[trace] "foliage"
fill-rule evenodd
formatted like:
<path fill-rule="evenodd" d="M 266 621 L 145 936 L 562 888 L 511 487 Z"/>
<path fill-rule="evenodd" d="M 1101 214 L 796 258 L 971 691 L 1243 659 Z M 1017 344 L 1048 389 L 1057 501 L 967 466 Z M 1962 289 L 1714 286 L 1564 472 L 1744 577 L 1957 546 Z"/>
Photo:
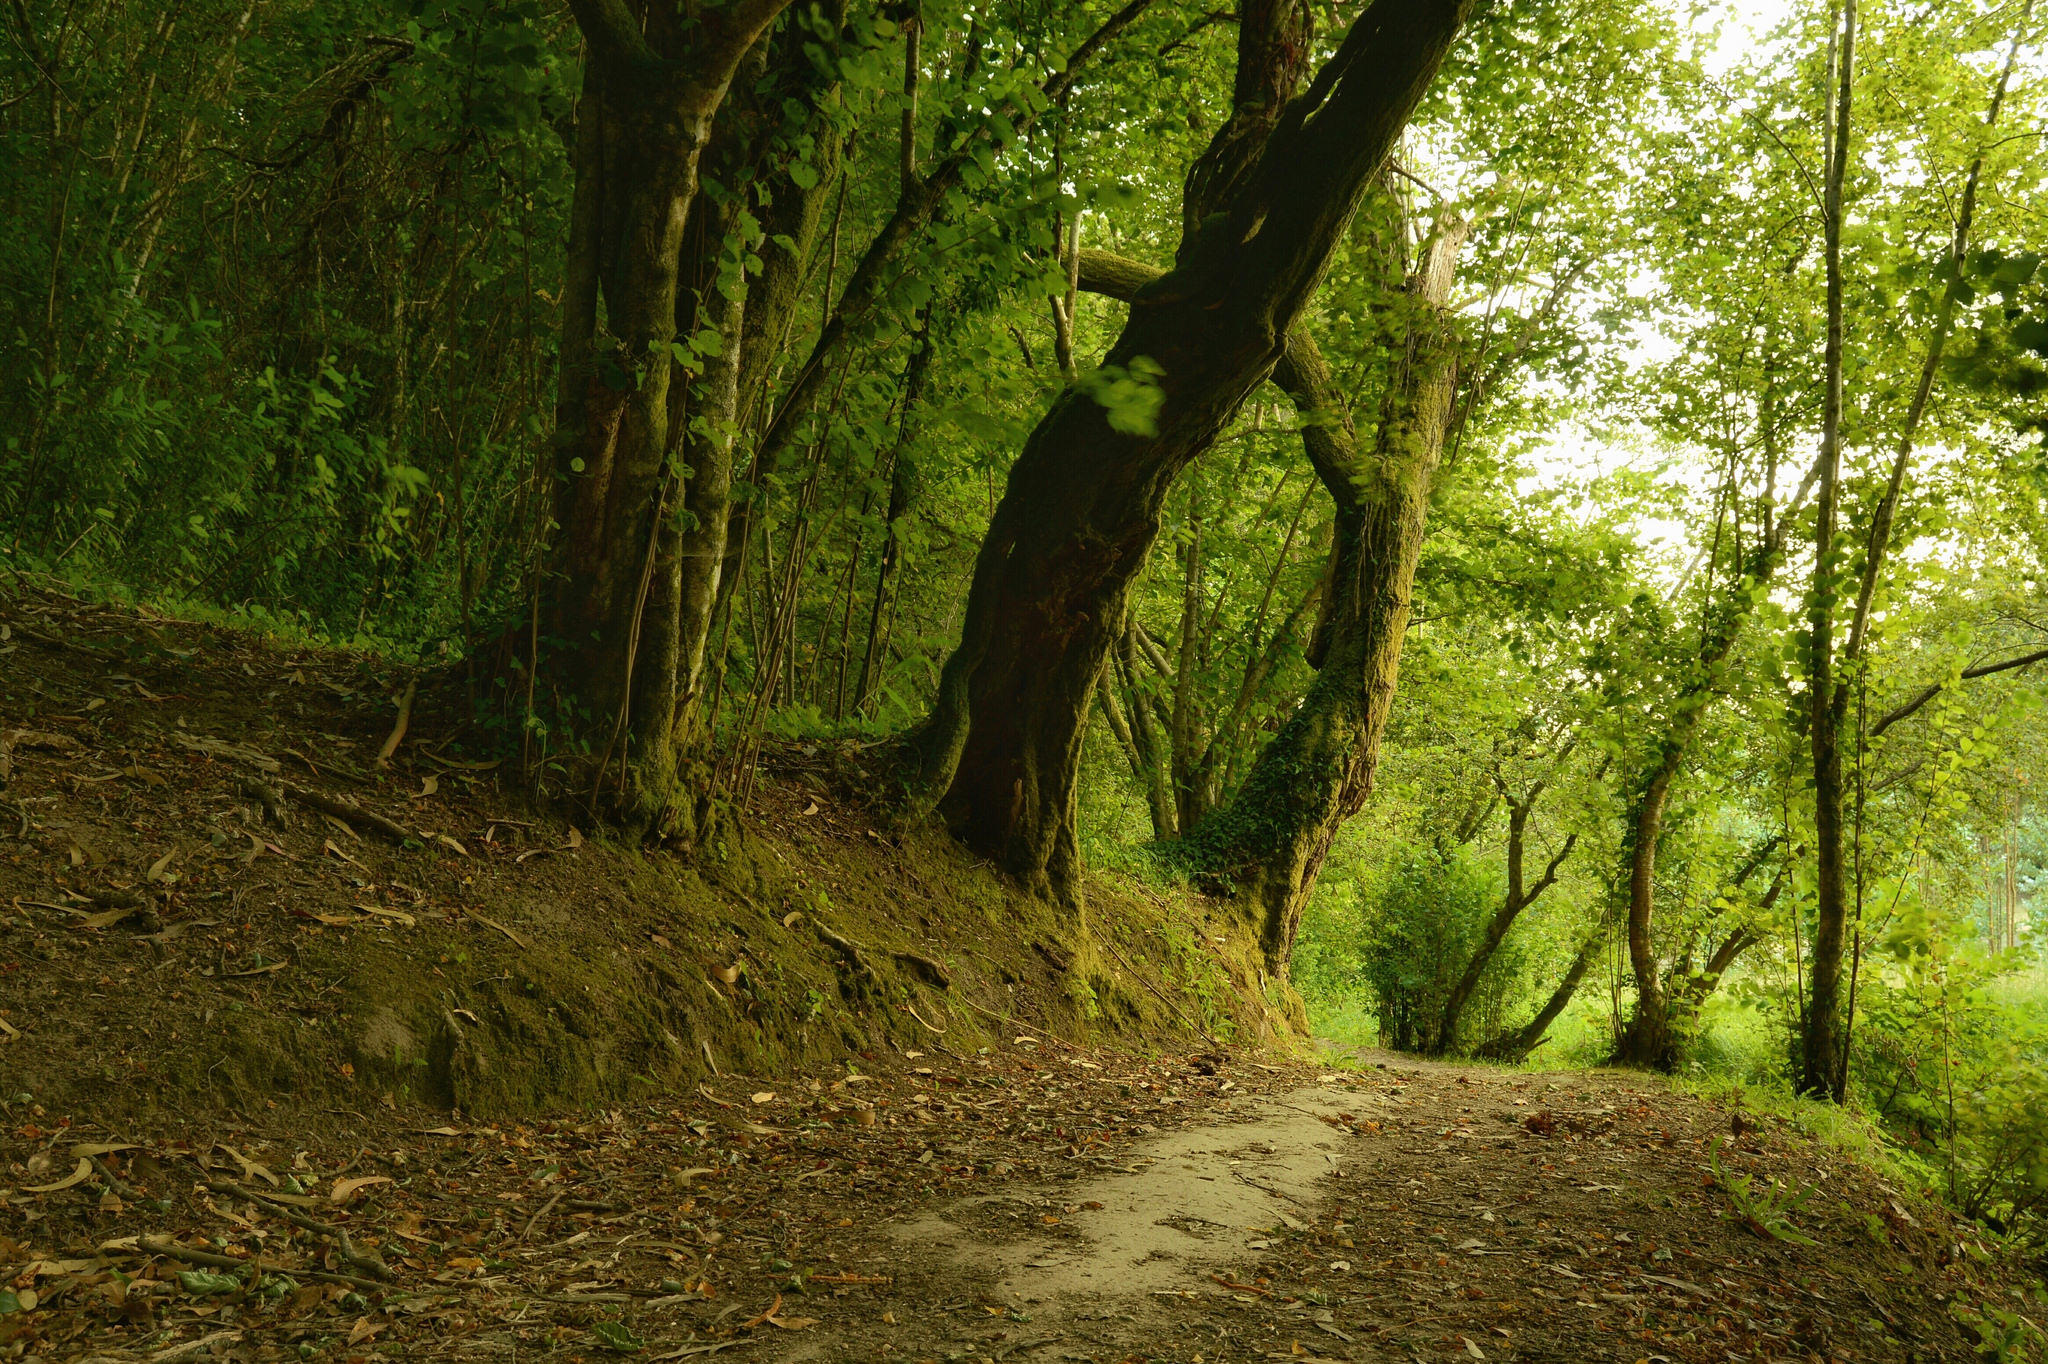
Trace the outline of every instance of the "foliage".
<path fill-rule="evenodd" d="M 1723 1216 L 1748 1228 L 1759 1236 L 1808 1246 L 1818 1244 L 1794 1225 L 1790 1219 L 1817 1191 L 1816 1186 L 1806 1185 L 1795 1191 L 1788 1187 L 1771 1184 L 1758 1185 L 1752 1175 L 1730 1175 L 1722 1166 L 1720 1156 L 1724 1142 L 1717 1136 L 1710 1147 L 1710 1162 L 1715 1183 L 1728 1196 L 1730 1211 Z"/>

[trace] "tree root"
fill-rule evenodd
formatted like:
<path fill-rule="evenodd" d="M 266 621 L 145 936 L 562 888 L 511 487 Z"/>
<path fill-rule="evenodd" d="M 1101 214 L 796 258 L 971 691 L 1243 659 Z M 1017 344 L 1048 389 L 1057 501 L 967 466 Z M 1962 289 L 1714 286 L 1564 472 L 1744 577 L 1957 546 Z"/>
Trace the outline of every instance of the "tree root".
<path fill-rule="evenodd" d="M 214 1191 L 248 1199 L 258 1203 L 302 1229 L 329 1237 L 335 1244 L 339 1254 L 348 1263 L 380 1280 L 388 1282 L 394 1277 L 388 1265 L 375 1254 L 358 1250 L 344 1229 L 309 1217 L 282 1201 L 228 1180 L 209 1179 L 208 1187 Z"/>
<path fill-rule="evenodd" d="M 139 1252 L 151 1255 L 158 1255 L 206 1268 L 238 1270 L 243 1269 L 250 1262 L 232 1257 L 193 1250 L 178 1244 L 168 1238 L 144 1235 L 137 1238 Z M 273 1272 L 321 1281 L 346 1284 L 357 1288 L 375 1290 L 385 1288 L 385 1284 L 356 1276 L 312 1269 L 291 1269 L 276 1267 Z"/>

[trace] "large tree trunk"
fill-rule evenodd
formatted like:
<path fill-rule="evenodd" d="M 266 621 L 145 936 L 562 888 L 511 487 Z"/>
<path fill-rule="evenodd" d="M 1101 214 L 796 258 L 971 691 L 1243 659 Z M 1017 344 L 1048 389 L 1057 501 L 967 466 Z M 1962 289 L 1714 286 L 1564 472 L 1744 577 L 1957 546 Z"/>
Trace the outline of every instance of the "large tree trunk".
<path fill-rule="evenodd" d="M 977 560 L 961 643 L 946 663 L 932 714 L 913 740 L 921 798 L 940 809 L 958 835 L 1037 891 L 1078 902 L 1080 865 L 1075 830 L 1076 785 L 1083 725 L 1091 693 L 1123 623 L 1128 591 L 1156 535 L 1162 505 L 1176 475 L 1224 429 L 1248 394 L 1269 375 L 1371 177 L 1385 160 L 1463 20 L 1467 0 L 1378 0 L 1359 19 L 1307 94 L 1278 109 L 1242 103 L 1190 177 L 1189 200 L 1214 197 L 1172 271 L 1137 294 L 1123 334 L 1107 356 L 1096 384 L 1068 388 L 1034 430 L 1014 468 Z M 1241 27 L 1239 89 L 1285 91 L 1306 47 L 1304 14 L 1294 6 L 1244 6 Z"/>
<path fill-rule="evenodd" d="M 685 229 L 696 193 L 698 167 L 727 87 L 740 62 L 788 0 L 747 0 L 714 10 L 657 5 L 637 17 L 619 0 L 577 0 L 573 7 L 590 49 L 578 122 L 568 281 L 564 296 L 556 444 L 559 531 L 548 580 L 546 616 L 557 647 L 549 663 L 553 679 L 601 747 L 620 783 L 612 808 L 634 823 L 647 823 L 666 809 L 673 794 L 675 693 L 683 635 L 684 596 L 673 578 L 675 544 L 663 544 L 682 492 L 671 463 L 671 360 Z"/>
<path fill-rule="evenodd" d="M 1268 973 L 1284 976 L 1307 898 L 1338 828 L 1361 807 L 1372 787 L 1381 739 L 1393 699 L 1432 483 L 1443 446 L 1457 376 L 1454 340 L 1445 306 L 1465 226 L 1455 222 L 1437 230 L 1407 288 L 1413 321 L 1390 367 L 1372 450 L 1362 452 L 1328 368 L 1306 334 L 1296 333 L 1273 377 L 1305 416 L 1304 445 L 1337 510 L 1329 585 L 1310 656 L 1319 673 L 1299 706 L 1260 753 L 1237 795 L 1189 839 L 1188 853 L 1207 878 L 1227 885 L 1257 925 Z"/>

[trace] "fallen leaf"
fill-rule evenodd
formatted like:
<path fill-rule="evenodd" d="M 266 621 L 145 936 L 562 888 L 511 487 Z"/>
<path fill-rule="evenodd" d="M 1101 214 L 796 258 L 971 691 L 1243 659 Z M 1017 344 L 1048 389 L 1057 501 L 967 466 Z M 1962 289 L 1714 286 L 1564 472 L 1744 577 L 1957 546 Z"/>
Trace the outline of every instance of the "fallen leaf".
<path fill-rule="evenodd" d="M 394 1182 L 387 1176 L 364 1176 L 348 1179 L 337 1179 L 329 1195 L 330 1202 L 339 1205 L 347 1202 L 351 1196 L 359 1190 L 378 1184 Z"/>
<path fill-rule="evenodd" d="M 821 808 L 816 800 L 811 800 L 806 809 L 800 812 L 802 816 L 806 817 L 818 814 Z"/>
<path fill-rule="evenodd" d="M 23 1186 L 22 1191 L 29 1193 L 46 1193 L 60 1191 L 74 1186 L 84 1181 L 92 1172 L 92 1164 L 90 1159 L 80 1158 L 72 1173 L 63 1179 L 50 1184 L 37 1186 Z"/>
<path fill-rule="evenodd" d="M 751 1095 L 751 1101 L 757 1105 L 772 1103 L 775 1099 L 777 1094 L 773 1091 L 758 1091 Z"/>
<path fill-rule="evenodd" d="M 1483 1360 L 1487 1357 L 1478 1345 L 1468 1337 L 1461 1336 L 1459 1337 L 1468 1355 L 1474 1359 Z"/>
<path fill-rule="evenodd" d="M 531 945 L 526 938 L 498 921 L 473 909 L 466 911 L 469 916 L 498 931 L 522 949 L 528 949 Z"/>
<path fill-rule="evenodd" d="M 273 1186 L 280 1186 L 280 1181 L 276 1175 L 264 1165 L 249 1158 L 231 1146 L 221 1144 L 216 1148 L 226 1153 L 241 1166 L 244 1178 L 260 1178 Z"/>
<path fill-rule="evenodd" d="M 636 1353 L 645 1348 L 646 1341 L 632 1333 L 623 1323 L 611 1321 L 601 1321 L 592 1326 L 592 1333 L 605 1348 L 622 1353 Z"/>
<path fill-rule="evenodd" d="M 176 855 L 176 850 L 172 849 L 164 854 L 149 867 L 145 874 L 145 881 L 154 882 L 163 879 L 167 868 Z"/>
<path fill-rule="evenodd" d="M 408 928 L 416 926 L 415 917 L 402 911 L 365 904 L 355 904 L 352 908 L 366 914 L 395 921 Z"/>

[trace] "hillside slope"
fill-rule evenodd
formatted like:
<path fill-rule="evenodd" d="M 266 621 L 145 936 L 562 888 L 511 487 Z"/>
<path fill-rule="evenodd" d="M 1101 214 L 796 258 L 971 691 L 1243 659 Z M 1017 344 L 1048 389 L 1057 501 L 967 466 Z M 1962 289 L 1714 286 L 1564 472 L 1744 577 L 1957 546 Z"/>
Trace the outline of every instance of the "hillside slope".
<path fill-rule="evenodd" d="M 850 795 L 867 779 L 856 747 L 778 752 L 744 816 L 695 864 L 606 841 L 523 796 L 514 761 L 496 762 L 459 678 L 421 689 L 390 763 L 380 766 L 405 679 L 369 656 L 273 645 L 251 634 L 35 592 L 0 598 L 0 1050 L 7 1098 L 111 1118 L 224 1106 L 247 1114 L 284 1105 L 319 1113 L 424 1107 L 495 1119 L 643 1096 L 720 1074 L 812 1066 L 943 1036 L 970 1049 L 1023 1028 L 1184 1049 L 1276 1035 L 1248 943 L 1199 904 L 1098 877 L 1084 922 L 1011 891 L 939 833 L 894 831 Z"/>

